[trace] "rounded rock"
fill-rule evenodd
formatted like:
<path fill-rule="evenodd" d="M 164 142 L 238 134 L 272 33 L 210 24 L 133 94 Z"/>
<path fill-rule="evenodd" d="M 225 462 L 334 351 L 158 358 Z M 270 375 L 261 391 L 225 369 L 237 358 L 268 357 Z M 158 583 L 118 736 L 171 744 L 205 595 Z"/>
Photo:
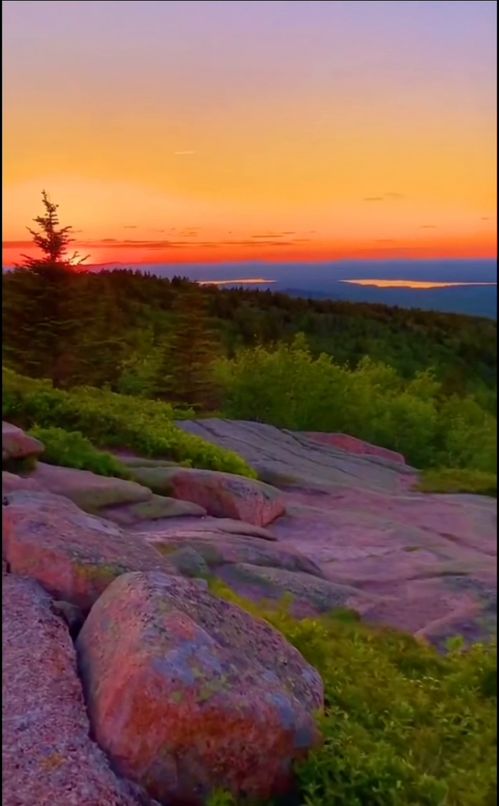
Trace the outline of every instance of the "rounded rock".
<path fill-rule="evenodd" d="M 314 715 L 323 705 L 323 686 L 319 675 L 283 637 L 264 621 L 258 620 L 233 605 L 220 601 L 191 581 L 155 572 L 126 574 L 115 580 L 95 603 L 76 641 L 92 726 L 100 746 L 111 756 L 119 772 L 147 788 L 149 795 L 167 804 L 202 805 L 214 790 L 225 789 L 237 797 L 267 799 L 287 791 L 292 783 L 292 763 L 306 753 L 318 738 Z"/>

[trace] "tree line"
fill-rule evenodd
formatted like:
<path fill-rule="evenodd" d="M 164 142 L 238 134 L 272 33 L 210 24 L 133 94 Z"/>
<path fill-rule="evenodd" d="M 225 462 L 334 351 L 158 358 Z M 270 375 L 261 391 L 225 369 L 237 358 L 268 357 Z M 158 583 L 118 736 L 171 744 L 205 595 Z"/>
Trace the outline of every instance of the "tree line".
<path fill-rule="evenodd" d="M 223 406 L 224 396 L 216 369 L 222 359 L 235 359 L 242 349 L 290 344 L 299 332 L 304 334 L 313 358 L 323 353 L 354 370 L 366 356 L 394 367 L 406 379 L 432 366 L 444 395 L 476 395 L 490 411 L 495 407 L 496 367 L 496 323 L 487 319 L 332 300 L 306 300 L 270 291 L 202 287 L 181 277 L 169 279 L 130 270 L 91 272 L 78 255 L 68 256 L 72 240 L 72 227 L 60 225 L 57 206 L 43 193 L 43 214 L 35 219 L 37 229 L 29 229 L 41 256 L 27 257 L 13 271 L 3 272 L 3 357 L 6 364 L 20 373 L 36 378 L 49 378 L 56 387 L 88 385 L 190 405 L 209 412 Z"/>

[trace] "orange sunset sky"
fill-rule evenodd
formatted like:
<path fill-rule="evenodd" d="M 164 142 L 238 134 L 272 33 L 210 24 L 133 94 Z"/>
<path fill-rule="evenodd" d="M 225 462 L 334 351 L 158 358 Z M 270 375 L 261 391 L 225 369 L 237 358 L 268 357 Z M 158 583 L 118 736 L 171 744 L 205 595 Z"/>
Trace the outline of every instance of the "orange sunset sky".
<path fill-rule="evenodd" d="M 30 246 L 25 228 L 40 211 L 42 188 L 60 205 L 62 223 L 75 226 L 76 247 L 95 263 L 114 261 L 176 263 L 263 260 L 296 261 L 380 257 L 496 257 L 496 4 L 492 2 L 238 2 L 33 2 L 9 0 L 3 3 L 4 83 L 3 219 L 4 265 L 10 265 Z"/>

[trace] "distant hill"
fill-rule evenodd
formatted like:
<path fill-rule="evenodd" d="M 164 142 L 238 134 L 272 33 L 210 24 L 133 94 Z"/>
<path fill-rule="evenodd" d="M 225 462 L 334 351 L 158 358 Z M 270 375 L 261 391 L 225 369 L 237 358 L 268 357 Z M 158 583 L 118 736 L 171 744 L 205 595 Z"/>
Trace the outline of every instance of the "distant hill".
<path fill-rule="evenodd" d="M 362 287 L 338 282 L 331 291 L 325 292 L 303 288 L 284 288 L 283 292 L 291 296 L 318 299 L 344 300 L 383 304 L 400 307 L 460 314 L 497 319 L 497 289 L 492 286 L 465 286 L 435 289 L 421 291 L 409 289 L 393 288 L 378 288 L 367 286 Z"/>
<path fill-rule="evenodd" d="M 133 269 L 170 278 L 179 274 L 192 280 L 205 282 L 215 280 L 228 282 L 235 278 L 243 279 L 264 278 L 270 282 L 260 284 L 261 288 L 271 287 L 275 291 L 307 298 L 357 301 L 378 303 L 409 308 L 415 308 L 497 318 L 497 289 L 493 286 L 471 285 L 475 283 L 497 283 L 497 260 L 366 260 L 313 263 L 271 263 L 256 261 L 242 263 L 171 265 L 162 264 L 134 265 Z M 463 283 L 460 287 L 418 290 L 403 288 L 378 288 L 351 284 L 351 279 L 374 279 Z M 122 264 L 112 264 L 117 268 L 122 268 Z"/>

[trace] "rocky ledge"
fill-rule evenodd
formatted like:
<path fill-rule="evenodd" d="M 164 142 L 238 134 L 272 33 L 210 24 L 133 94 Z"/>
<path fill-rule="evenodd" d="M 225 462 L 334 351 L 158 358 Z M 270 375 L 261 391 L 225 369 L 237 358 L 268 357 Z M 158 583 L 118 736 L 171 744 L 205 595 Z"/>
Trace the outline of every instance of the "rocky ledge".
<path fill-rule="evenodd" d="M 252 798 L 272 798 L 291 788 L 293 763 L 317 742 L 314 715 L 322 706 L 322 683 L 316 671 L 269 625 L 210 595 L 207 580 L 215 576 L 250 599 L 276 599 L 291 593 L 296 616 L 320 613 L 339 607 L 355 609 L 366 621 L 398 627 L 439 644 L 456 632 L 473 641 L 495 632 L 496 574 L 496 500 L 471 495 L 427 495 L 413 491 L 417 473 L 400 456 L 342 435 L 292 433 L 255 423 L 206 420 L 178 423 L 182 428 L 239 453 L 258 471 L 260 481 L 173 466 L 171 462 L 123 455 L 134 480 L 106 479 L 84 471 L 55 467 L 39 462 L 44 446 L 5 423 L 4 466 L 21 461 L 18 473 L 3 471 L 4 709 L 4 802 L 9 806 L 52 803 L 85 806 L 148 804 L 199 806 L 219 787 Z"/>
<path fill-rule="evenodd" d="M 177 423 L 187 431 L 240 454 L 258 471 L 260 477 L 281 488 L 287 513 L 268 527 L 280 546 L 299 552 L 319 565 L 323 580 L 310 586 L 296 576 L 290 577 L 281 569 L 264 570 L 236 564 L 224 568 L 221 575 L 242 593 L 279 596 L 285 591 L 292 591 L 298 612 L 330 608 L 332 587 L 350 594 L 336 597 L 339 604 L 356 608 L 369 622 L 386 624 L 426 638 L 440 646 L 448 637 L 458 634 L 471 641 L 485 638 L 496 633 L 497 547 L 497 500 L 475 495 L 424 494 L 413 491 L 419 474 L 397 454 L 342 435 L 294 433 L 254 422 L 210 420 Z M 321 596 L 317 589 L 329 591 Z"/>

